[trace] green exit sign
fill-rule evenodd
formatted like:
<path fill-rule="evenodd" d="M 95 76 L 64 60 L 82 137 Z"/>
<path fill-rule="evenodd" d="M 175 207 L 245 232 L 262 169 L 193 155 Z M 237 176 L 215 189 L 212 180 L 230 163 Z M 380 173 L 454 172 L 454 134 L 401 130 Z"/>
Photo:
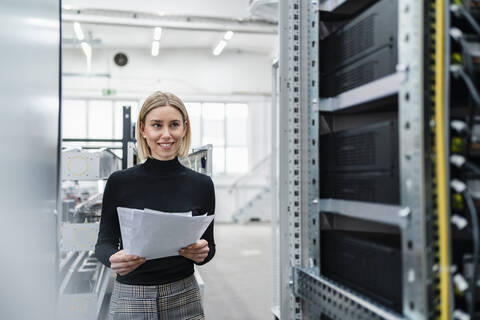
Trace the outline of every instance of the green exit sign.
<path fill-rule="evenodd" d="M 116 94 L 116 90 L 114 89 L 102 89 L 102 95 L 105 96 L 111 96 Z"/>

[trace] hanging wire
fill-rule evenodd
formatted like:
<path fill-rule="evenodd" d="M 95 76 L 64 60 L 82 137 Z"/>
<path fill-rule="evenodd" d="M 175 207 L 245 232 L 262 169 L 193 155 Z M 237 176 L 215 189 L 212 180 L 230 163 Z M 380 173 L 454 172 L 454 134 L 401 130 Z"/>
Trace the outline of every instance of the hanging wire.
<path fill-rule="evenodd" d="M 480 243 L 480 233 L 479 228 L 477 211 L 471 195 L 467 188 L 463 193 L 463 194 L 470 216 L 472 230 L 473 244 L 473 272 L 472 277 L 470 281 L 470 294 L 469 313 L 471 319 L 475 319 L 475 306 L 476 300 L 477 280 L 479 259 Z"/>

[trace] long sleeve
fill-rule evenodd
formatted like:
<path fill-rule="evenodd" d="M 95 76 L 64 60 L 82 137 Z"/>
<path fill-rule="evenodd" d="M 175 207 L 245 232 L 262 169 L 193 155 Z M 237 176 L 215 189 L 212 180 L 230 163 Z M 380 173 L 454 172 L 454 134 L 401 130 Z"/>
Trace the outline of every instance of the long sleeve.
<path fill-rule="evenodd" d="M 170 160 L 161 160 L 149 158 L 143 163 L 123 170 L 115 171 L 107 181 L 104 192 L 102 210 L 98 238 L 95 248 L 95 253 L 98 260 L 108 267 L 112 267 L 108 258 L 122 248 L 122 240 L 117 211 L 117 207 L 123 207 L 142 210 L 146 208 L 166 212 L 185 212 L 214 214 L 215 208 L 215 192 L 213 183 L 209 177 L 181 165 L 177 158 Z M 117 273 L 117 281 L 125 284 L 142 285 L 156 285 L 170 283 L 187 277 L 194 273 L 194 261 L 179 255 L 175 255 L 156 259 L 150 259 L 131 272 L 122 276 Z M 207 257 L 201 264 L 207 263 L 215 254 L 215 247 L 213 221 L 202 236 L 209 244 L 209 253 Z M 157 241 L 156 237 L 152 234 L 151 241 Z"/>
<path fill-rule="evenodd" d="M 95 248 L 95 255 L 99 261 L 108 267 L 110 267 L 110 263 L 109 259 L 112 254 L 116 253 L 119 249 L 118 249 L 120 238 L 120 231 L 118 219 L 116 212 L 117 202 L 116 197 L 117 195 L 115 183 L 115 177 L 116 173 L 113 173 L 107 181 L 103 194 L 102 209 L 98 238 Z"/>
<path fill-rule="evenodd" d="M 201 239 L 204 239 L 208 242 L 209 252 L 207 256 L 203 262 L 199 263 L 193 262 L 197 265 L 203 265 L 207 263 L 214 257 L 216 249 L 214 238 L 214 221 L 212 221 L 208 228 L 202 236 Z M 206 204 L 206 210 L 209 216 L 215 214 L 215 193 L 213 181 L 209 178 L 209 184 L 207 189 Z"/>

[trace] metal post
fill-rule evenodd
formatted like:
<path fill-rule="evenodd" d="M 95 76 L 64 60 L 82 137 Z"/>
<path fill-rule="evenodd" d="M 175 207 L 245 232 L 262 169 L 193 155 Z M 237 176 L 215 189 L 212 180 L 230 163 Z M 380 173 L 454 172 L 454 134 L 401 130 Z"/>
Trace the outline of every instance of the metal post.
<path fill-rule="evenodd" d="M 271 170 L 270 174 L 271 192 L 271 230 L 272 252 L 272 311 L 278 316 L 279 301 L 278 282 L 279 281 L 278 274 L 278 267 L 279 269 L 277 250 L 278 224 L 278 201 L 277 178 L 277 161 L 278 143 L 277 138 L 278 132 L 277 123 L 278 93 L 277 89 L 278 83 L 278 70 L 279 64 L 277 59 L 272 65 L 272 90 L 271 113 Z"/>
<path fill-rule="evenodd" d="M 132 140 L 131 133 L 131 107 L 127 106 L 123 106 L 123 127 L 122 148 L 122 169 L 126 169 L 128 166 L 128 142 Z"/>

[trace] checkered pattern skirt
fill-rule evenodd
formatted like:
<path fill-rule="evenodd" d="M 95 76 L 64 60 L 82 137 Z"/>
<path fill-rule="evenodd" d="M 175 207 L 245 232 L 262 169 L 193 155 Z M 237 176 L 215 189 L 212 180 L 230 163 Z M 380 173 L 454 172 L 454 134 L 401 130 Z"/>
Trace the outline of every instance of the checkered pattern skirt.
<path fill-rule="evenodd" d="M 195 279 L 194 274 L 184 279 L 171 283 L 153 286 L 131 285 L 123 284 L 115 281 L 109 309 L 108 320 L 201 320 L 205 319 L 198 285 Z"/>

